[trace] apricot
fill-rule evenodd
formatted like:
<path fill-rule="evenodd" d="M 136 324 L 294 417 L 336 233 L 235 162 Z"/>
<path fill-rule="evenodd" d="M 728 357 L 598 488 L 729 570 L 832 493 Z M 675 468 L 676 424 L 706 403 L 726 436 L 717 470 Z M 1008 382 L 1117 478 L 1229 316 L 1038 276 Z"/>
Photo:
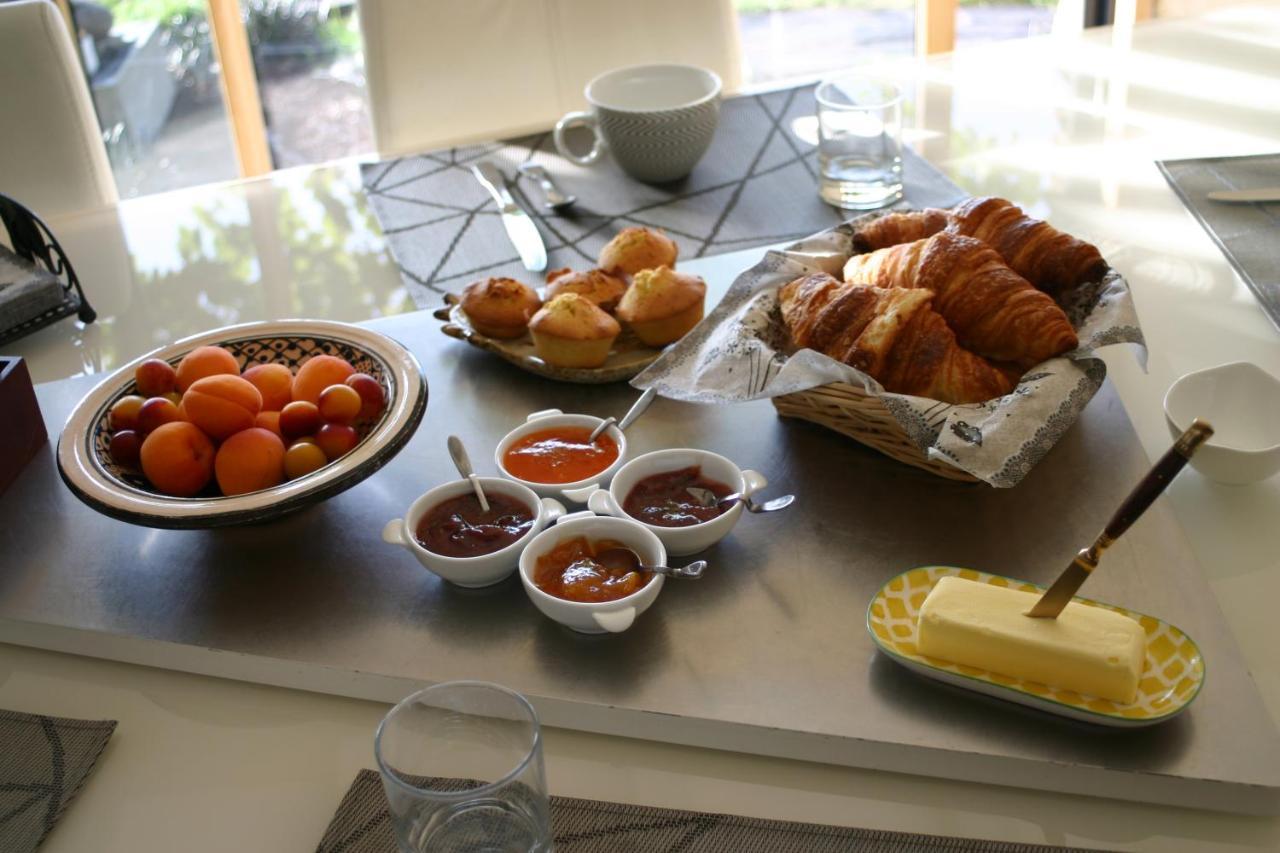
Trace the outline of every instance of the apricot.
<path fill-rule="evenodd" d="M 262 410 L 280 412 L 291 400 L 293 377 L 292 371 L 284 364 L 272 364 L 258 364 L 250 367 L 243 372 L 242 377 L 254 385 L 262 395 Z"/>
<path fill-rule="evenodd" d="M 141 409 L 146 399 L 137 395 L 127 395 L 116 401 L 110 409 L 109 416 L 110 425 L 113 430 L 136 430 L 138 426 L 138 420 Z"/>
<path fill-rule="evenodd" d="M 213 476 L 215 452 L 212 441 L 194 424 L 182 420 L 161 425 L 145 438 L 140 451 L 142 471 L 151 485 L 164 494 L 182 497 L 191 497 L 202 491 Z"/>
<path fill-rule="evenodd" d="M 160 359 L 153 358 L 143 361 L 135 370 L 135 382 L 139 395 L 149 398 L 162 396 L 174 390 L 177 382 L 176 371 L 170 364 Z"/>
<path fill-rule="evenodd" d="M 285 406 L 280 414 L 279 425 L 283 436 L 287 438 L 296 438 L 314 433 L 323 423 L 317 406 L 313 403 L 302 401 L 294 401 Z"/>
<path fill-rule="evenodd" d="M 184 419 L 178 406 L 165 397 L 152 397 L 144 402 L 139 410 L 137 419 L 138 429 L 144 433 L 149 433 L 164 424 Z"/>
<path fill-rule="evenodd" d="M 138 432 L 133 430 L 121 430 L 113 434 L 109 443 L 109 454 L 117 464 L 127 468 L 138 468 L 142 438 Z"/>
<path fill-rule="evenodd" d="M 354 367 L 345 360 L 335 356 L 317 355 L 302 364 L 293 380 L 292 397 L 293 401 L 306 401 L 314 404 L 318 402 L 321 392 L 331 385 L 342 384 L 346 378 L 355 372 Z"/>
<path fill-rule="evenodd" d="M 359 440 L 359 436 L 355 429 L 347 425 L 327 423 L 316 434 L 315 439 L 316 443 L 323 452 L 327 459 L 335 460 L 355 447 Z"/>
<path fill-rule="evenodd" d="M 385 393 L 380 383 L 372 376 L 362 373 L 354 373 L 345 380 L 345 384 L 355 389 L 362 399 L 362 405 L 359 415 L 360 420 L 372 419 L 381 413 L 385 402 Z"/>
<path fill-rule="evenodd" d="M 203 346 L 190 351 L 180 362 L 176 372 L 177 390 L 184 393 L 198 380 L 210 376 L 226 374 L 238 376 L 240 372 L 238 362 L 228 350 L 215 346 Z"/>
<path fill-rule="evenodd" d="M 199 379 L 184 393 L 182 407 L 188 420 L 216 440 L 223 440 L 240 431 L 251 428 L 262 405 L 261 393 L 251 383 L 238 376 L 216 375 Z"/>
<path fill-rule="evenodd" d="M 326 422 L 348 424 L 355 420 L 360 413 L 363 403 L 362 399 L 357 390 L 345 384 L 327 386 L 321 393 L 318 403 L 318 409 L 321 416 Z"/>
<path fill-rule="evenodd" d="M 285 447 L 283 441 L 269 430 L 255 427 L 235 433 L 218 448 L 215 461 L 215 473 L 219 487 L 224 495 L 238 495 L 273 487 L 283 482 L 285 477 Z"/>
<path fill-rule="evenodd" d="M 328 460 L 323 451 L 313 442 L 300 442 L 293 443 L 286 452 L 284 461 L 286 477 L 291 480 L 313 472 L 327 464 Z"/>
<path fill-rule="evenodd" d="M 254 426 L 259 428 L 266 429 L 280 437 L 283 441 L 284 436 L 280 428 L 280 412 L 276 411 L 262 411 L 257 414 L 254 420 Z"/>

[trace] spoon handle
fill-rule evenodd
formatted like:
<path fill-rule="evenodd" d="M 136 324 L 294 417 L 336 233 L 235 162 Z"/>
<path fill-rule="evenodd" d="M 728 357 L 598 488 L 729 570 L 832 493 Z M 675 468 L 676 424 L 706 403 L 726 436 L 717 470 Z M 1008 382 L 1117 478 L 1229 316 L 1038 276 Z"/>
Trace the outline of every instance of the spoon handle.
<path fill-rule="evenodd" d="M 644 392 L 636 401 L 617 425 L 619 430 L 623 431 L 645 412 L 657 395 L 656 389 L 652 387 Z"/>
<path fill-rule="evenodd" d="M 460 438 L 455 435 L 450 435 L 447 440 L 447 444 L 450 455 L 457 469 L 462 476 L 470 481 L 483 511 L 489 512 L 489 505 L 487 499 L 474 472 L 468 455 Z"/>

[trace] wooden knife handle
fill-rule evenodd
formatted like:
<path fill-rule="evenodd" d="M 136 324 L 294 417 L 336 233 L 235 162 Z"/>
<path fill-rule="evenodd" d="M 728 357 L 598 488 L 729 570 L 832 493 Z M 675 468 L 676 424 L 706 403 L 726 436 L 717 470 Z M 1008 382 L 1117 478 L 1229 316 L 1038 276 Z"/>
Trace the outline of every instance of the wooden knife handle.
<path fill-rule="evenodd" d="M 1185 465 L 1194 453 L 1213 433 L 1212 426 L 1197 418 L 1175 443 L 1173 447 L 1162 456 L 1128 496 L 1109 521 L 1103 533 L 1110 541 L 1118 538 L 1144 513 Z"/>

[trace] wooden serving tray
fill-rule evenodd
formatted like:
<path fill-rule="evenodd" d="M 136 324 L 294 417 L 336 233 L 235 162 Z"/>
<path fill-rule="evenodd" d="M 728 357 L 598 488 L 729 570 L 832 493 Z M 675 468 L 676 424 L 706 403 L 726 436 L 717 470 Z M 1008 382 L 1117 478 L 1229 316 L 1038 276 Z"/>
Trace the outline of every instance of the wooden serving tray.
<path fill-rule="evenodd" d="M 663 350 L 646 345 L 625 327 L 617 339 L 604 365 L 598 368 L 566 368 L 548 364 L 537 355 L 531 337 L 527 334 L 515 339 L 499 339 L 486 336 L 475 329 L 459 304 L 459 296 L 451 293 L 445 296 L 446 305 L 432 313 L 435 318 L 446 322 L 441 330 L 447 335 L 492 353 L 524 370 L 553 380 L 583 384 L 600 384 L 626 381 L 637 375 L 657 359 Z"/>

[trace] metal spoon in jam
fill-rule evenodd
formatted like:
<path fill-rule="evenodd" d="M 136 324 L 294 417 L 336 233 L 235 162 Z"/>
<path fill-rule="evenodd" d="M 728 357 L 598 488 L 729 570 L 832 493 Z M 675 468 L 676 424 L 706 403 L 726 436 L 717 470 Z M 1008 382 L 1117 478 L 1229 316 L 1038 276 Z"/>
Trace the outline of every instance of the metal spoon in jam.
<path fill-rule="evenodd" d="M 748 511 L 754 513 L 765 513 L 781 510 L 791 505 L 795 499 L 794 495 L 788 494 L 757 504 L 751 498 L 738 493 L 719 498 L 711 490 L 699 487 L 691 486 L 685 490 L 692 498 L 704 507 L 714 507 L 740 500 Z"/>
<path fill-rule="evenodd" d="M 704 560 L 697 560 L 683 567 L 651 566 L 643 565 L 640 556 L 633 550 L 621 547 L 614 547 L 602 551 L 594 557 L 596 562 L 609 569 L 623 572 L 640 571 L 664 575 L 675 578 L 690 579 L 699 579 L 709 564 Z"/>

